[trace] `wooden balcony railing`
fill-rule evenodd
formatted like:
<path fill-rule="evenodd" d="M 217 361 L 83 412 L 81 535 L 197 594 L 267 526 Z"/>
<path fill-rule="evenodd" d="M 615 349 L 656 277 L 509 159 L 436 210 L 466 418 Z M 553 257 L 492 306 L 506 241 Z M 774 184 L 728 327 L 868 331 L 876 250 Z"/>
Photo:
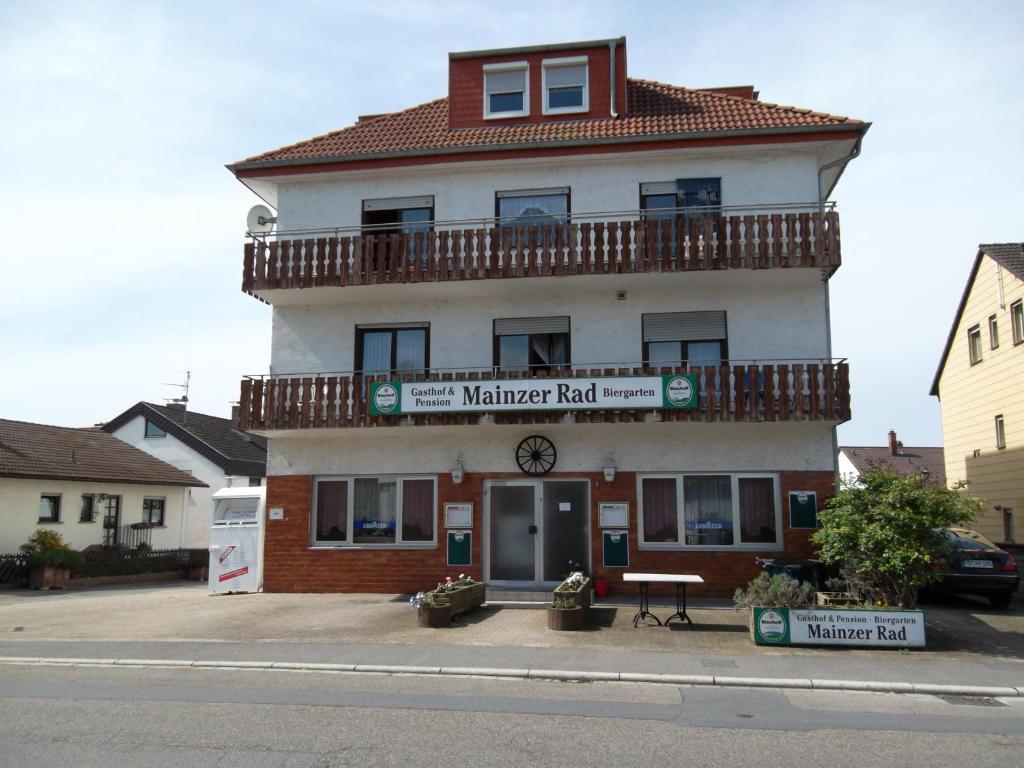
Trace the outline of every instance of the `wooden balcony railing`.
<path fill-rule="evenodd" d="M 826 361 L 725 363 L 721 365 L 662 368 L 622 367 L 568 370 L 530 374 L 494 371 L 451 371 L 412 376 L 362 376 L 358 374 L 313 374 L 283 377 L 246 377 L 241 384 L 239 429 L 255 431 L 382 427 L 406 425 L 470 425 L 484 423 L 515 424 L 561 423 L 569 420 L 581 423 L 639 422 L 647 420 L 720 422 L 826 421 L 839 423 L 851 419 L 848 362 Z M 366 396 L 372 383 L 380 381 L 422 381 L 439 382 L 552 377 L 564 378 L 682 374 L 695 374 L 698 394 L 696 410 L 654 409 L 619 409 L 430 414 L 375 416 L 370 413 Z"/>
<path fill-rule="evenodd" d="M 840 265 L 839 219 L 836 210 L 791 210 L 783 208 L 756 212 L 722 212 L 681 219 L 644 219 L 634 212 L 634 218 L 600 220 L 574 215 L 572 220 L 541 226 L 514 227 L 507 222 L 460 228 L 454 223 L 437 222 L 427 232 L 377 233 L 339 230 L 278 233 L 277 239 L 254 238 L 245 244 L 242 289 L 248 293 L 271 289 L 453 281 L 565 275 L 810 267 L 834 269 Z"/>

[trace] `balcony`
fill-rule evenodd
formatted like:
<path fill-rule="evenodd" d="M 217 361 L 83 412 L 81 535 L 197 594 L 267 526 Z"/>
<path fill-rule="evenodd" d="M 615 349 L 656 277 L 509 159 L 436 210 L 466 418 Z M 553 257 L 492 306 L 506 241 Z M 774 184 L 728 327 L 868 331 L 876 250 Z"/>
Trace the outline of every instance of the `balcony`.
<path fill-rule="evenodd" d="M 519 226 L 520 222 L 499 219 L 426 222 L 427 231 L 383 232 L 370 227 L 280 231 L 272 238 L 252 234 L 244 249 L 242 290 L 250 294 L 277 289 L 444 282 L 553 276 L 751 269 L 820 268 L 830 274 L 841 265 L 839 219 L 833 203 L 801 205 L 641 211 L 576 214 L 548 223 Z"/>
<path fill-rule="evenodd" d="M 317 373 L 247 377 L 241 382 L 240 429 L 251 431 L 301 430 L 436 425 L 579 423 L 606 423 L 659 421 L 726 422 L 786 422 L 817 421 L 840 423 L 851 419 L 848 363 L 844 360 L 815 360 L 811 361 L 728 361 L 718 365 L 659 368 L 621 366 L 551 371 L 521 372 L 486 370 L 452 370 L 402 376 L 366 376 L 355 373 Z M 600 401 L 561 407 L 554 404 L 516 410 L 488 410 L 486 401 L 477 400 L 470 412 L 397 413 L 380 416 L 379 403 L 372 410 L 369 395 L 383 382 L 425 383 L 429 387 L 477 382 L 494 390 L 493 382 L 517 382 L 506 390 L 528 381 L 554 387 L 561 383 L 569 391 L 575 381 L 589 386 L 614 379 L 618 388 L 623 381 L 648 386 L 649 377 L 690 377 L 692 396 L 686 407 L 661 407 L 661 392 L 655 396 L 660 406 L 628 407 L 602 407 Z"/>

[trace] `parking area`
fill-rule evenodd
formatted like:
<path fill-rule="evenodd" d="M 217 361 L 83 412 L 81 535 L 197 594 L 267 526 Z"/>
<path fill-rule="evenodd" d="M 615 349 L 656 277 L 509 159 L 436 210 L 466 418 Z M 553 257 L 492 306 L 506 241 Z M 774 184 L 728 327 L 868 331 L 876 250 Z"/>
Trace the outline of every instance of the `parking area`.
<path fill-rule="evenodd" d="M 591 623 L 583 632 L 554 632 L 547 629 L 545 610 L 526 606 L 492 605 L 460 618 L 446 629 L 420 629 L 406 596 L 366 594 L 245 594 L 210 596 L 205 586 L 185 581 L 157 585 L 76 589 L 65 592 L 37 592 L 21 589 L 0 589 L 0 638 L 11 640 L 121 640 L 263 642 L 506 645 L 526 647 L 748 654 L 837 653 L 833 650 L 757 648 L 749 640 L 746 614 L 735 611 L 727 601 L 692 601 L 693 628 L 677 625 L 633 628 L 632 619 L 636 609 L 633 599 L 600 603 L 591 611 Z M 991 610 L 984 601 L 967 598 L 945 598 L 921 606 L 927 611 L 928 654 L 1024 658 L 1024 600 L 1019 594 L 1009 610 Z M 655 613 L 669 614 L 673 609 L 666 603 L 654 606 Z M 895 653 L 900 651 L 841 651 L 845 653 Z"/>

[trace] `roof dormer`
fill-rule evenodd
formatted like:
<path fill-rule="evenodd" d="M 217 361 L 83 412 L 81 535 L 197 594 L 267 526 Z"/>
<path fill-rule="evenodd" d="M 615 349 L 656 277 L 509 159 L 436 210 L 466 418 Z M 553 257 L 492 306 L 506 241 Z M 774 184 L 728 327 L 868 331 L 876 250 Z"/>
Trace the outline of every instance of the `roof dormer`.
<path fill-rule="evenodd" d="M 463 128 L 624 116 L 626 109 L 626 38 L 617 39 L 480 51 L 449 53 L 449 128 Z"/>

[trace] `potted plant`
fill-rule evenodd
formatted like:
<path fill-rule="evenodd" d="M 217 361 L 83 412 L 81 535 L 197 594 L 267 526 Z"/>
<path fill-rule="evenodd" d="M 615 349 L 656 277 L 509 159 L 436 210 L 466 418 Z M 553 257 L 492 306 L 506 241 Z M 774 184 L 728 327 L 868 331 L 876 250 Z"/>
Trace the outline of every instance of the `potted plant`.
<path fill-rule="evenodd" d="M 584 624 L 586 609 L 578 605 L 575 596 L 568 594 L 556 594 L 553 599 L 553 604 L 547 608 L 547 625 L 549 630 L 564 631 L 571 631 L 580 630 Z"/>
<path fill-rule="evenodd" d="M 438 602 L 436 591 L 420 592 L 410 599 L 411 606 L 417 610 L 418 626 L 425 627 L 441 628 L 450 625 L 452 617 L 452 608 L 450 604 Z"/>
<path fill-rule="evenodd" d="M 20 549 L 27 557 L 29 568 L 29 586 L 34 589 L 67 589 L 71 572 L 81 565 L 81 555 L 65 543 L 58 532 L 38 528 Z"/>
<path fill-rule="evenodd" d="M 577 606 L 583 609 L 589 608 L 591 604 L 591 579 L 581 570 L 574 570 L 554 589 L 554 596 L 560 596 L 571 597 Z"/>
<path fill-rule="evenodd" d="M 781 573 L 771 576 L 763 571 L 744 588 L 737 589 L 734 596 L 735 609 L 748 611 L 749 627 L 751 638 L 755 639 L 754 626 L 758 613 L 764 609 L 792 608 L 797 609 L 809 608 L 814 604 L 815 596 L 814 586 L 808 583 L 799 581 L 787 574 Z"/>

